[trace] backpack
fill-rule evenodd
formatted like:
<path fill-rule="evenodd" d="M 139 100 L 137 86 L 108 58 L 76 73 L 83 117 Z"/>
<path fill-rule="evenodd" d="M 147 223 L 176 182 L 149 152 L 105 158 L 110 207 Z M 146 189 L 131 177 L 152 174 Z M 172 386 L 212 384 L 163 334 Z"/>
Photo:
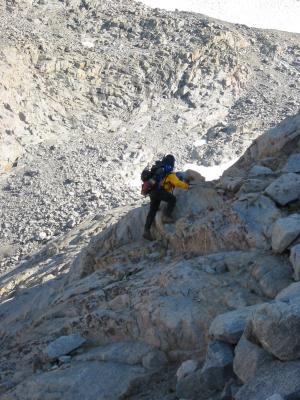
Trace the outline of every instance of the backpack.
<path fill-rule="evenodd" d="M 175 160 L 173 156 L 169 155 L 160 160 L 157 160 L 151 168 L 152 169 L 146 168 L 141 172 L 141 179 L 143 183 L 142 186 L 141 193 L 144 197 L 150 194 L 151 190 L 161 187 L 162 182 L 169 174 L 173 169 Z"/>

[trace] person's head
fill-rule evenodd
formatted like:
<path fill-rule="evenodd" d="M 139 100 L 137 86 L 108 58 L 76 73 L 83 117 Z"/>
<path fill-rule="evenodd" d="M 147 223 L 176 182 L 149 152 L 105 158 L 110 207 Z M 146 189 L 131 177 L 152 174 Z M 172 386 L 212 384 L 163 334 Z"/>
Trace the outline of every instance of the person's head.
<path fill-rule="evenodd" d="M 173 171 L 175 164 L 175 157 L 173 155 L 169 154 L 165 156 L 164 159 L 165 163 L 171 167 Z"/>

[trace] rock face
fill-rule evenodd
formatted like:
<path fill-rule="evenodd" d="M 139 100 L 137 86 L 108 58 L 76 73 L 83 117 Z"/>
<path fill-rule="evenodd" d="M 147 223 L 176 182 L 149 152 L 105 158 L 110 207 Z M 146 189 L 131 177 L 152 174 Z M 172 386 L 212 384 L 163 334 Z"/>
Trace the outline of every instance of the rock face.
<path fill-rule="evenodd" d="M 0 296 L 0 397 L 5 400 L 118 399 L 216 399 L 232 396 L 240 400 L 263 400 L 275 395 L 288 399 L 299 396 L 299 317 L 300 303 L 297 260 L 299 195 L 300 114 L 288 118 L 255 140 L 243 156 L 217 181 L 207 182 L 195 172 L 188 171 L 195 185 L 187 191 L 176 191 L 175 224 L 163 224 L 163 204 L 151 229 L 156 241 L 148 242 L 141 237 L 149 205 L 140 201 L 137 184 L 140 169 L 164 153 L 174 152 L 179 170 L 188 160 L 208 164 L 239 155 L 252 139 L 299 107 L 298 71 L 299 37 L 291 34 L 258 31 L 243 27 L 235 27 L 192 14 L 154 10 L 130 1 L 17 1 L 5 3 L 0 15 L 1 47 L 0 74 L 1 116 L 0 141 L 9 154 L 0 160 L 3 169 L 13 169 L 1 181 L 0 206 Z M 39 250 L 24 259 L 34 249 Z"/>
<path fill-rule="evenodd" d="M 6 400 L 11 399 L 41 399 L 51 396 L 58 399 L 60 397 L 69 400 L 78 400 L 83 398 L 87 400 L 98 399 L 117 399 L 129 393 L 133 383 L 145 375 L 145 371 L 142 367 L 110 363 L 92 362 L 87 363 L 79 363 L 75 366 L 60 370 L 50 372 L 36 376 L 17 386 L 13 392 L 7 396 L 1 397 Z"/>

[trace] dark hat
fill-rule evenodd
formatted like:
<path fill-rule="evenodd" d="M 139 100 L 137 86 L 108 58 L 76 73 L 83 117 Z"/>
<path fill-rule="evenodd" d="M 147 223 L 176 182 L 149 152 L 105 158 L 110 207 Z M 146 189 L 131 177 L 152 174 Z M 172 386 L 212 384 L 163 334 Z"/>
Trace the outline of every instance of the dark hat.
<path fill-rule="evenodd" d="M 165 163 L 172 166 L 174 169 L 175 161 L 175 157 L 173 155 L 169 154 L 165 156 L 164 159 L 164 163 Z"/>

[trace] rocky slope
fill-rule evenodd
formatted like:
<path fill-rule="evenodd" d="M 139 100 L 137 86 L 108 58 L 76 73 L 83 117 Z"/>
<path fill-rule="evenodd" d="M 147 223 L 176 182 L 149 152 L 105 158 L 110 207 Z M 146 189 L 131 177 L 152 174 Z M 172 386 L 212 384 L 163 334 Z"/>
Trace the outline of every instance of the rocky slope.
<path fill-rule="evenodd" d="M 287 116 L 296 113 L 299 107 L 299 35 L 272 31 L 264 31 L 228 24 L 195 14 L 153 10 L 132 1 L 57 0 L 45 1 L 8 0 L 1 5 L 0 22 L 0 114 L 1 118 L 0 141 L 1 190 L 0 195 L 0 245 L 1 271 L 7 271 L 29 254 L 50 240 L 68 231 L 95 213 L 134 203 L 139 199 L 139 191 L 135 184 L 142 167 L 160 155 L 173 151 L 181 168 L 187 161 L 209 165 L 233 159 L 240 155 L 255 137 Z M 193 143 L 202 139 L 207 144 L 199 146 Z"/>
<path fill-rule="evenodd" d="M 147 206 L 116 209 L 88 220 L 59 239 L 52 240 L 39 252 L 13 270 L 1 275 L 1 391 L 3 400 L 62 399 L 204 399 L 268 400 L 297 398 L 299 394 L 299 282 L 300 277 L 299 246 L 300 113 L 268 131 L 254 142 L 239 161 L 216 182 L 204 182 L 196 177 L 193 190 L 177 192 L 176 224 L 163 226 L 159 212 L 152 232 L 158 240 L 146 243 L 141 237 Z"/>

